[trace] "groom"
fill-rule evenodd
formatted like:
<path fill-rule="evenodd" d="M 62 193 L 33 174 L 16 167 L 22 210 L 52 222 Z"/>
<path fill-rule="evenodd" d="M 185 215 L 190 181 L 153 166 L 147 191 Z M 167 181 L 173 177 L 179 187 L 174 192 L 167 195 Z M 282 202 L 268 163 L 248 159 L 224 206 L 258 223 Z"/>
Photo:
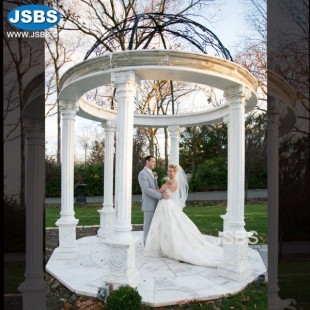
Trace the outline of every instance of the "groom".
<path fill-rule="evenodd" d="M 157 180 L 154 175 L 152 171 L 156 167 L 156 162 L 155 157 L 151 156 L 147 156 L 145 159 L 145 166 L 143 170 L 139 173 L 138 178 L 139 184 L 141 188 L 142 194 L 142 210 L 144 213 L 144 245 L 145 245 L 150 225 L 159 199 L 168 199 L 169 195 L 166 193 L 161 193 L 157 191 L 158 187 Z"/>

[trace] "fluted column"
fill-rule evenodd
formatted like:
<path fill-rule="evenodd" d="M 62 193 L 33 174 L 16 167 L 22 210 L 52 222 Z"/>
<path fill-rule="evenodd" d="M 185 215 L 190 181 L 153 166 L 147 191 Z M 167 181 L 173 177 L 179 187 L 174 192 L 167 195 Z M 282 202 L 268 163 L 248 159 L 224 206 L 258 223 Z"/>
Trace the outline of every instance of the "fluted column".
<path fill-rule="evenodd" d="M 291 302 L 291 300 L 281 300 L 278 295 L 279 290 L 278 281 L 278 248 L 279 210 L 279 130 L 280 120 L 287 112 L 287 105 L 274 97 L 268 96 L 267 113 L 267 163 L 268 171 L 267 169 L 268 195 L 267 201 L 268 209 L 268 226 L 273 228 L 268 230 L 268 267 L 272 265 L 272 268 L 268 268 L 268 309 L 271 310 L 285 309 Z"/>
<path fill-rule="evenodd" d="M 178 126 L 168 126 L 168 129 L 170 133 L 170 146 L 171 150 L 170 155 L 170 161 L 173 163 L 179 164 L 179 135 L 180 127 Z"/>
<path fill-rule="evenodd" d="M 228 156 L 229 165 L 228 166 L 228 194 L 227 201 L 229 214 L 228 223 L 229 230 L 223 231 L 222 237 L 224 252 L 224 261 L 218 268 L 218 275 L 241 282 L 251 274 L 252 269 L 248 261 L 248 239 L 249 235 L 244 228 L 244 185 L 245 163 L 245 104 L 250 95 L 248 89 L 243 86 L 239 86 L 226 89 L 224 94 L 227 99 L 229 105 Z"/>
<path fill-rule="evenodd" d="M 75 127 L 75 119 L 78 108 L 78 103 L 75 101 L 63 101 L 59 103 L 62 116 L 62 136 L 61 159 L 61 206 L 60 219 L 57 220 L 56 224 L 59 228 L 59 247 L 55 249 L 54 253 L 56 258 L 63 259 L 71 259 L 77 257 L 76 232 L 76 227 L 78 223 L 78 219 L 75 218 L 74 205 L 74 149 Z"/>
<path fill-rule="evenodd" d="M 110 253 L 108 261 L 109 271 L 107 282 L 116 283 L 123 285 L 126 284 L 133 286 L 137 286 L 140 280 L 135 265 L 135 244 L 136 240 L 133 239 L 131 232 L 132 227 L 131 222 L 132 183 L 132 166 L 133 144 L 134 99 L 136 79 L 134 71 L 113 73 L 111 79 L 116 89 L 117 105 L 116 144 L 115 188 L 115 206 L 116 212 L 114 233 L 112 238 L 105 241 L 110 246 Z"/>
<path fill-rule="evenodd" d="M 25 194 L 26 216 L 26 264 L 25 279 L 18 289 L 23 295 L 23 309 L 46 309 L 46 288 L 44 279 L 43 264 L 43 235 L 44 237 L 43 224 L 44 215 L 45 171 L 44 172 L 45 155 L 44 123 L 34 120 L 24 120 L 23 125 L 24 125 L 26 142 L 26 187 Z"/>
<path fill-rule="evenodd" d="M 132 167 L 133 145 L 133 132 L 134 110 L 135 80 L 135 72 L 123 72 L 121 73 L 116 73 L 112 75 L 112 80 L 116 88 L 116 95 L 118 104 L 117 117 L 116 156 L 115 177 L 115 198 L 116 212 L 115 233 L 120 237 L 124 239 L 130 238 L 131 236 L 130 232 L 132 228 L 131 221 L 132 182 Z"/>
<path fill-rule="evenodd" d="M 115 126 L 114 122 L 107 121 L 101 124 L 105 131 L 105 139 L 104 162 L 104 195 L 103 208 L 97 211 L 100 213 L 100 227 L 97 233 L 100 238 L 108 238 L 112 236 L 114 229 L 114 225 L 115 211 L 113 207 L 113 178 L 114 156 L 114 146 Z"/>
<path fill-rule="evenodd" d="M 223 220 L 223 232 L 228 231 L 230 231 L 229 224 L 229 214 L 230 208 L 229 206 L 230 200 L 227 199 L 227 203 L 226 214 L 220 216 Z M 229 150 L 231 146 L 231 139 L 232 135 L 230 123 L 230 116 L 228 115 L 223 118 L 223 123 L 224 121 L 227 125 L 228 130 L 227 133 L 228 137 L 227 142 L 227 150 Z M 231 192 L 232 189 L 231 186 L 228 186 L 227 191 L 227 196 L 230 197 L 231 197 L 232 193 Z M 229 173 L 228 174 L 228 180 L 227 184 L 231 184 L 233 182 L 231 178 L 233 174 Z M 228 156 L 228 160 L 227 163 L 228 167 L 232 166 L 233 162 L 232 164 L 231 156 Z M 222 237 L 222 232 L 221 233 L 220 231 L 219 236 Z"/>

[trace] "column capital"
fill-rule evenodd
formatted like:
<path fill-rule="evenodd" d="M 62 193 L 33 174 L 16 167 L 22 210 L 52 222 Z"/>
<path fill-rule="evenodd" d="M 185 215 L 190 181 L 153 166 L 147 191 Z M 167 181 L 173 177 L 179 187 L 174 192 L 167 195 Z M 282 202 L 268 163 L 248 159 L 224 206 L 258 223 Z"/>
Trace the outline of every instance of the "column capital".
<path fill-rule="evenodd" d="M 267 113 L 272 114 L 278 114 L 280 118 L 283 118 L 288 112 L 288 108 L 287 104 L 283 101 L 274 97 L 270 96 L 268 96 L 267 109 Z"/>
<path fill-rule="evenodd" d="M 23 127 L 26 133 L 26 134 L 32 132 L 43 133 L 44 135 L 44 126 L 45 128 L 44 119 L 42 122 L 42 120 L 26 118 L 27 119 L 23 119 Z"/>
<path fill-rule="evenodd" d="M 230 117 L 229 115 L 225 115 L 223 118 L 223 122 L 227 124 L 228 125 L 229 125 Z"/>
<path fill-rule="evenodd" d="M 168 130 L 170 133 L 171 134 L 179 134 L 180 130 L 180 126 L 176 125 L 170 125 L 172 126 L 168 126 Z"/>
<path fill-rule="evenodd" d="M 59 104 L 60 108 L 62 114 L 76 114 L 79 108 L 79 101 L 77 100 L 60 100 Z"/>
<path fill-rule="evenodd" d="M 131 85 L 133 86 L 140 83 L 140 80 L 136 75 L 134 71 L 125 71 L 123 72 L 112 72 L 111 75 L 111 81 L 116 87 L 116 85 L 119 86 L 123 84 L 126 85 Z"/>
<path fill-rule="evenodd" d="M 243 104 L 245 104 L 247 100 L 251 97 L 251 91 L 246 87 L 242 85 L 237 85 L 239 86 L 235 86 L 227 88 L 224 91 L 224 95 L 229 101 L 231 105 L 232 102 L 233 104 L 236 99 L 240 102 L 240 98 Z"/>
<path fill-rule="evenodd" d="M 101 123 L 101 127 L 105 129 L 105 132 L 114 132 L 116 128 L 116 122 L 114 121 L 104 121 Z"/>

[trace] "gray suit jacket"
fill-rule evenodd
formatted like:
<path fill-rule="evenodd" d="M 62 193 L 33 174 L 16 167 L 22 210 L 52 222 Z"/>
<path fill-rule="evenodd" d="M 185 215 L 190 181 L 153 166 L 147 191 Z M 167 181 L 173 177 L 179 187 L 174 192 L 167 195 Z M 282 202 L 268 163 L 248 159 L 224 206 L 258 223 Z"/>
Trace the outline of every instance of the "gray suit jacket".
<path fill-rule="evenodd" d="M 139 173 L 138 178 L 139 184 L 141 188 L 142 194 L 142 211 L 155 211 L 155 209 L 157 205 L 159 199 L 161 199 L 161 193 L 156 191 L 157 188 L 158 190 L 158 186 L 156 182 L 151 174 L 146 167 Z"/>

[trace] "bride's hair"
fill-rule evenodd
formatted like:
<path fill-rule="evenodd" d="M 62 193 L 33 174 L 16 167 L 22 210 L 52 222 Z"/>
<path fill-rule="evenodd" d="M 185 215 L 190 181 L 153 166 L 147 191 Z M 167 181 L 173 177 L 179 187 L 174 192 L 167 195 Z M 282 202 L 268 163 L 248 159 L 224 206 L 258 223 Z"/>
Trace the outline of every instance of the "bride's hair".
<path fill-rule="evenodd" d="M 168 167 L 169 168 L 173 169 L 176 173 L 178 170 L 178 165 L 176 164 L 169 164 Z"/>
<path fill-rule="evenodd" d="M 183 209 L 185 206 L 186 201 L 188 194 L 188 184 L 186 175 L 182 167 L 177 164 L 173 163 L 170 163 L 167 167 L 174 170 L 176 174 L 176 180 L 178 184 L 177 189 L 179 190 L 176 192 L 180 193 L 177 195 L 173 195 L 172 199 L 179 207 Z"/>

